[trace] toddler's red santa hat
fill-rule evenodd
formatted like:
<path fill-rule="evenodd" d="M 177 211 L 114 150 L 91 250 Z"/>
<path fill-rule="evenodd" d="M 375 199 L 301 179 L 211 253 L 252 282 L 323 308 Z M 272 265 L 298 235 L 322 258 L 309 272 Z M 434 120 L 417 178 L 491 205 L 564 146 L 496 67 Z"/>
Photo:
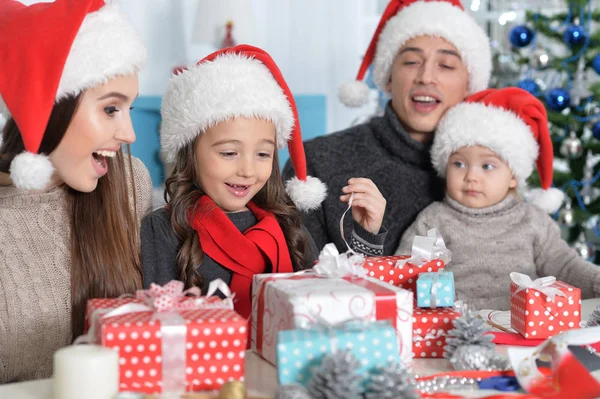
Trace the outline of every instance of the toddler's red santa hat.
<path fill-rule="evenodd" d="M 548 126 L 547 115 L 544 105 L 536 98 L 526 91 L 515 87 L 500 89 L 489 89 L 472 95 L 463 102 L 451 108 L 439 122 L 431 152 L 432 162 L 439 175 L 444 177 L 448 160 L 451 154 L 463 147 L 480 145 L 493 151 L 509 165 L 519 186 L 525 187 L 527 178 L 532 174 L 534 162 L 537 166 L 542 188 L 532 190 L 528 195 L 530 202 L 550 213 L 555 212 L 561 205 L 564 195 L 562 191 L 551 187 L 553 172 L 553 148 Z"/>
<path fill-rule="evenodd" d="M 213 53 L 171 78 L 162 103 L 161 145 L 168 162 L 175 160 L 177 152 L 205 131 L 219 123 L 238 117 L 254 118 L 258 117 L 272 122 L 276 129 L 276 142 L 279 148 L 283 148 L 288 142 L 288 148 L 296 176 L 286 183 L 286 191 L 299 209 L 304 211 L 317 208 L 326 197 L 326 186 L 318 178 L 307 176 L 305 155 L 296 105 L 293 96 L 278 67 L 269 54 L 259 48 L 248 45 L 239 45 L 232 48 L 223 49 Z"/>
<path fill-rule="evenodd" d="M 391 0 L 381 18 L 361 64 L 355 81 L 345 83 L 339 87 L 339 98 L 348 107 L 360 107 L 368 101 L 369 89 L 363 80 L 369 67 L 372 63 L 374 80 L 381 91 L 387 91 L 386 86 L 389 81 L 393 62 L 400 48 L 408 41 L 416 37 L 428 35 L 442 37 L 457 48 L 468 71 L 469 79 L 469 93 L 474 93 L 487 88 L 492 68 L 491 52 L 488 38 L 484 31 L 462 6 L 460 0 Z"/>
<path fill-rule="evenodd" d="M 57 0 L 52 3 L 38 3 L 27 7 L 16 0 L 1 0 L 0 6 L 0 114 L 7 118 L 12 117 L 19 128 L 26 151 L 16 156 L 11 164 L 10 173 L 13 182 L 17 187 L 27 189 L 41 189 L 49 183 L 54 169 L 46 154 L 38 153 L 54 103 L 71 96 L 75 96 L 89 88 L 105 83 L 117 75 L 127 75 L 135 73 L 141 68 L 146 58 L 146 50 L 135 30 L 113 1 L 97 0 Z"/>

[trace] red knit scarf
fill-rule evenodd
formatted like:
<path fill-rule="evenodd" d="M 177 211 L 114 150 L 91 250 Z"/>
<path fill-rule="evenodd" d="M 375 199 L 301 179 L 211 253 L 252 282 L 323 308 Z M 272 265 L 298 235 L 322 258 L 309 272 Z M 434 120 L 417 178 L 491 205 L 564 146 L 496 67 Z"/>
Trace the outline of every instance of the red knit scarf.
<path fill-rule="evenodd" d="M 264 273 L 270 266 L 271 272 L 293 272 L 292 264 L 284 234 L 275 216 L 271 213 L 263 210 L 250 201 L 247 206 L 258 220 L 257 224 L 242 233 L 208 195 L 204 195 L 200 199 L 195 212 L 190 219 L 192 228 L 198 232 L 200 242 L 203 252 L 216 262 L 233 272 L 230 288 L 235 294 L 235 310 L 247 319 L 251 313 L 251 291 L 252 279 L 255 274 Z"/>

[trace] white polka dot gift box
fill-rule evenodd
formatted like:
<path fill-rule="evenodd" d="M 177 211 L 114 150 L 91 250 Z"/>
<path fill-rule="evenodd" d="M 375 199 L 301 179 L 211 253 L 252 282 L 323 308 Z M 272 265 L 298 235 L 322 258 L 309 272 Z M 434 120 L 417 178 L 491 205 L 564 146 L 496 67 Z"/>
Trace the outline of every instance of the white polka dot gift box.
<path fill-rule="evenodd" d="M 92 299 L 87 302 L 86 319 L 90 326 L 91 341 L 118 351 L 120 364 L 119 387 L 121 391 L 135 391 L 147 393 L 157 393 L 163 391 L 190 391 L 219 389 L 226 381 L 244 380 L 244 358 L 247 340 L 247 321 L 231 309 L 231 304 L 217 297 L 188 297 L 180 295 L 166 295 L 162 294 L 152 299 L 154 303 L 148 306 L 148 302 L 137 298 Z M 175 290 L 183 291 L 183 285 Z"/>
<path fill-rule="evenodd" d="M 446 340 L 447 332 L 453 328 L 452 321 L 460 316 L 460 312 L 453 308 L 439 308 L 433 309 L 415 308 L 413 316 L 413 356 L 416 358 L 439 358 L 443 357 Z"/>
<path fill-rule="evenodd" d="M 350 349 L 359 361 L 361 365 L 357 372 L 360 376 L 366 376 L 380 366 L 387 366 L 389 362 L 399 363 L 399 354 L 395 328 L 388 322 L 360 322 L 350 321 L 339 326 L 331 327 L 318 327 L 311 329 L 300 329 L 280 331 L 277 336 L 277 361 L 278 379 L 280 385 L 297 383 L 306 386 L 312 377 L 311 370 L 320 365 L 326 355 L 341 349 Z"/>
<path fill-rule="evenodd" d="M 514 272 L 509 275 L 511 279 L 510 290 L 511 296 L 510 300 L 511 326 L 523 336 L 530 339 L 543 339 L 551 337 L 563 331 L 580 328 L 581 318 L 581 290 L 551 277 L 545 277 L 532 280 L 529 276 Z"/>
<path fill-rule="evenodd" d="M 450 307 L 454 306 L 454 295 L 455 291 L 454 282 L 454 277 L 452 272 L 440 270 L 439 272 L 429 273 L 423 273 L 418 276 L 416 296 L 417 300 L 417 306 L 423 308 Z"/>
<path fill-rule="evenodd" d="M 338 278 L 321 277 L 311 272 L 303 274 L 263 274 L 255 275 L 253 281 L 253 295 L 251 337 L 252 349 L 270 363 L 276 364 L 276 344 L 278 331 L 292 330 L 320 320 L 332 324 L 336 324 L 354 319 L 369 321 L 390 320 L 396 331 L 397 346 L 401 359 L 409 364 L 412 357 L 412 329 L 413 293 L 409 291 L 369 277 L 349 276 Z"/>

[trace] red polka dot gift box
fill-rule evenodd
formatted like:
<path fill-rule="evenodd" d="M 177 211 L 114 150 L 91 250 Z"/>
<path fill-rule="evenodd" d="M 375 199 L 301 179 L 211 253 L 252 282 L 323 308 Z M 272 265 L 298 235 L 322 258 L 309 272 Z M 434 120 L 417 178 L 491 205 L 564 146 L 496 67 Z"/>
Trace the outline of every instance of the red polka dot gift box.
<path fill-rule="evenodd" d="M 404 255 L 402 256 L 393 256 L 367 257 L 363 265 L 368 271 L 368 275 L 371 277 L 411 291 L 416 293 L 416 283 L 420 273 L 429 272 L 436 272 L 444 268 L 444 261 L 438 259 L 415 265 L 407 262 L 411 255 Z"/>
<path fill-rule="evenodd" d="M 510 295 L 511 327 L 527 339 L 546 339 L 564 331 L 579 328 L 581 320 L 581 290 L 551 277 L 545 277 L 532 280 L 529 276 L 519 273 L 511 273 Z"/>
<path fill-rule="evenodd" d="M 442 358 L 444 354 L 444 348 L 446 344 L 446 340 L 447 332 L 453 328 L 452 321 L 462 314 L 454 308 L 438 308 L 434 309 L 420 308 L 415 307 L 413 314 L 413 357 L 418 358 Z"/>
<path fill-rule="evenodd" d="M 165 305 L 164 294 L 162 299 L 156 299 L 154 308 L 147 306 L 147 302 L 138 298 L 92 299 L 87 302 L 86 321 L 90 327 L 88 333 L 91 341 L 118 351 L 120 362 L 120 390 L 153 393 L 182 390 L 191 391 L 219 389 L 226 381 L 244 380 L 244 359 L 248 334 L 246 320 L 231 309 L 229 304 L 217 297 L 182 297 L 175 300 L 175 305 Z"/>

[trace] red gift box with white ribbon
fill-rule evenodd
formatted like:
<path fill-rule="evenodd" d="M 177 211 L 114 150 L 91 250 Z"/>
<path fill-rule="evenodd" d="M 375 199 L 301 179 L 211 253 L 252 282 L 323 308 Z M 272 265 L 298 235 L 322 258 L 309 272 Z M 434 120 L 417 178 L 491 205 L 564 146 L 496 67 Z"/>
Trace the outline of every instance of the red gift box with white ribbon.
<path fill-rule="evenodd" d="M 149 290 L 139 291 L 135 298 L 92 299 L 87 302 L 86 322 L 90 327 L 86 340 L 114 349 L 119 352 L 120 364 L 120 390 L 150 393 L 207 390 L 219 389 L 226 381 L 244 380 L 244 359 L 248 334 L 246 320 L 232 310 L 231 295 L 224 300 L 214 296 L 199 296 L 199 291 L 183 292 L 183 282 L 172 281 L 163 287 L 153 284 Z M 219 280 L 221 290 L 227 290 L 226 284 Z"/>
<path fill-rule="evenodd" d="M 444 354 L 444 348 L 446 344 L 446 338 L 448 331 L 453 328 L 453 320 L 460 317 L 461 313 L 454 308 L 440 308 L 432 309 L 415 307 L 413 311 L 413 356 L 416 358 L 442 358 Z"/>
<path fill-rule="evenodd" d="M 567 330 L 580 328 L 581 318 L 581 290 L 558 280 L 553 277 L 545 277 L 532 280 L 529 276 L 514 272 L 510 274 L 511 280 L 510 290 L 511 296 L 510 301 L 511 327 L 517 331 L 526 338 L 533 339 L 545 339 Z"/>

